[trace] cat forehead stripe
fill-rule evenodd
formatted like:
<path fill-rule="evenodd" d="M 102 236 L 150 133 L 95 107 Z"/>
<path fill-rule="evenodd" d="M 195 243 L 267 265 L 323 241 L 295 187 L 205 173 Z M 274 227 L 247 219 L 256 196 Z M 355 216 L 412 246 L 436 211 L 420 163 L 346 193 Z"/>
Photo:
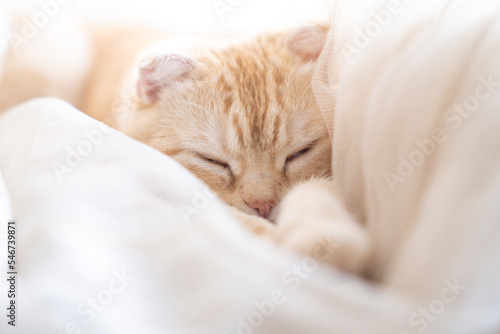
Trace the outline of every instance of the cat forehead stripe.
<path fill-rule="evenodd" d="M 234 48 L 226 50 L 219 55 L 219 59 L 224 70 L 218 79 L 217 84 L 224 101 L 224 113 L 229 114 L 236 101 L 239 109 L 234 111 L 232 122 L 238 131 L 238 140 L 240 145 L 261 147 L 276 143 L 279 137 L 281 118 L 279 111 L 285 108 L 283 97 L 283 86 L 286 82 L 283 73 L 287 59 L 279 60 L 271 59 L 263 47 L 252 46 L 247 48 Z"/>

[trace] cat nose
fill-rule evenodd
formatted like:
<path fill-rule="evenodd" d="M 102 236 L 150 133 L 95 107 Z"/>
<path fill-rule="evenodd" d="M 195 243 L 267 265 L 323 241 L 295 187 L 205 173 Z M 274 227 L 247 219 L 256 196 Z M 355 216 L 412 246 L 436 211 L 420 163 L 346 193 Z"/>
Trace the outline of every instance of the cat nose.
<path fill-rule="evenodd" d="M 272 200 L 262 200 L 258 201 L 254 201 L 249 204 L 249 207 L 256 210 L 259 214 L 259 216 L 265 219 L 267 219 L 270 215 L 271 209 L 276 206 L 276 202 Z"/>

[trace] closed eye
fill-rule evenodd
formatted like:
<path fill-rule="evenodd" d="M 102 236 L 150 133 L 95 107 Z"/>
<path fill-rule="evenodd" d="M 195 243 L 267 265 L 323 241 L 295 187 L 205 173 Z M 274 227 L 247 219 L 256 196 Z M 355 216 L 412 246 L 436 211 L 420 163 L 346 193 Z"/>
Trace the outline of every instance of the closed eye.
<path fill-rule="evenodd" d="M 234 176 L 231 168 L 228 163 L 216 160 L 212 158 L 207 157 L 202 155 L 199 155 L 200 158 L 205 161 L 217 167 L 222 169 L 226 172 L 228 173 L 231 178 L 234 178 Z"/>
<path fill-rule="evenodd" d="M 199 155 L 199 156 L 201 159 L 214 165 L 220 166 L 221 167 L 230 169 L 229 165 L 228 163 L 216 160 L 202 155 Z"/>
<path fill-rule="evenodd" d="M 308 152 L 312 147 L 313 146 L 309 146 L 287 157 L 286 161 L 287 163 L 293 160 L 302 156 Z"/>

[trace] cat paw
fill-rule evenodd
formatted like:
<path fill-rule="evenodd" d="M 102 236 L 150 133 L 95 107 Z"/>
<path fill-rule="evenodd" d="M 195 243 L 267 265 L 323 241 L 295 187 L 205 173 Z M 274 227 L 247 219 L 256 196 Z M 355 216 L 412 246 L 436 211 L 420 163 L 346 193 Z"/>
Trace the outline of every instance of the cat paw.
<path fill-rule="evenodd" d="M 313 179 L 294 188 L 285 198 L 282 203 L 277 221 L 276 242 L 289 249 L 314 258 L 319 261 L 344 270 L 355 273 L 360 273 L 363 269 L 368 258 L 369 244 L 367 235 L 360 225 L 351 217 L 335 194 L 332 181 L 323 179 Z"/>

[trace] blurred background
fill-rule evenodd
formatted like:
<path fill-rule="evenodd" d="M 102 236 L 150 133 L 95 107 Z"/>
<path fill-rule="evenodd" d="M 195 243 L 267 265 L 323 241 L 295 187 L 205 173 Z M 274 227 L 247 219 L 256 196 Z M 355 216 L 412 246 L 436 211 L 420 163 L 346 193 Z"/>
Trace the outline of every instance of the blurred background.
<path fill-rule="evenodd" d="M 303 23 L 318 21 L 327 21 L 330 15 L 332 0 L 6 0 L 14 10 L 22 10 L 24 14 L 35 13 L 50 4 L 55 2 L 62 8 L 53 19 L 62 20 L 77 16 L 86 18 L 107 19 L 126 19 L 168 29 L 172 31 L 193 32 L 201 30 L 206 31 L 227 31 L 252 33 L 292 26 Z"/>

